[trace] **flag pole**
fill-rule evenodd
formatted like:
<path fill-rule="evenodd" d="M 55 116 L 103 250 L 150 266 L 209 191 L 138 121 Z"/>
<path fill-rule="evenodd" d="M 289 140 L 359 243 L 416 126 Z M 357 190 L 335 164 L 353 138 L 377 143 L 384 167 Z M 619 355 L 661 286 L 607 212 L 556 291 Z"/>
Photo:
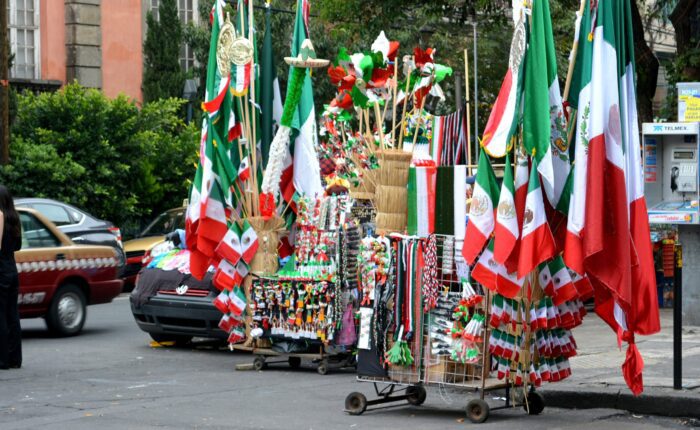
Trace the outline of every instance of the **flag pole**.
<path fill-rule="evenodd" d="M 568 104 L 568 99 L 570 92 L 572 82 L 579 42 L 581 35 L 580 36 L 581 17 L 584 11 L 586 0 L 580 0 L 580 7 L 577 13 L 577 21 L 575 25 L 579 28 L 574 31 L 579 35 L 574 41 L 570 55 L 569 63 L 563 96 L 562 99 L 565 104 Z M 576 115 L 569 115 L 567 138 L 567 143 L 571 143 L 575 129 L 576 121 Z M 572 106 L 568 106 L 569 113 L 575 110 Z"/>
<path fill-rule="evenodd" d="M 250 103 L 252 111 L 252 141 L 249 141 L 251 158 L 251 171 L 253 187 L 253 202 L 259 201 L 257 171 L 257 158 L 256 107 L 256 70 L 255 57 L 253 57 L 251 69 L 250 98 Z M 248 0 L 249 14 L 248 13 L 249 29 L 248 39 L 253 44 L 254 32 L 254 0 Z M 253 215 L 258 215 L 258 205 L 252 204 L 252 211 Z"/>
<path fill-rule="evenodd" d="M 466 107 L 467 127 L 467 163 L 468 175 L 471 176 L 472 168 L 471 169 L 472 161 L 471 129 L 470 104 L 470 94 L 469 75 L 468 52 L 467 47 L 464 50 L 465 80 Z"/>
<path fill-rule="evenodd" d="M 398 148 L 395 140 L 396 120 L 397 97 L 398 85 L 398 54 L 394 60 L 394 83 L 393 87 L 392 110 L 392 120 L 391 141 L 394 148 Z"/>
<path fill-rule="evenodd" d="M 408 90 L 409 90 L 411 70 L 410 69 L 410 62 L 408 68 L 408 72 L 406 75 L 406 86 L 404 95 L 402 115 L 401 117 L 399 142 L 396 148 L 403 148 L 403 144 L 404 130 L 403 124 L 405 120 L 406 114 L 407 104 L 409 96 Z"/>
<path fill-rule="evenodd" d="M 584 12 L 586 0 L 580 0 L 580 7 L 577 13 L 577 18 L 578 23 L 575 25 L 579 26 L 578 32 L 579 34 L 572 46 L 572 49 L 570 55 L 570 59 L 564 91 L 563 95 L 563 99 L 565 102 L 568 101 L 568 97 L 570 92 L 571 82 L 573 77 L 574 69 L 579 42 L 580 34 L 580 18 Z"/>

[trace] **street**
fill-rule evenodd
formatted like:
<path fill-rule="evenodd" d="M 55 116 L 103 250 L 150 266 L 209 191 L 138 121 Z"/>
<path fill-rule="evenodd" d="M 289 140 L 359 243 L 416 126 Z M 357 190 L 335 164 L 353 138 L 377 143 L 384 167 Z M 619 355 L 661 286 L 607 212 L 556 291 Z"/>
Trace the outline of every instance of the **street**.
<path fill-rule="evenodd" d="M 310 365 L 293 372 L 285 365 L 272 366 L 263 372 L 233 370 L 236 364 L 252 362 L 251 355 L 214 349 L 209 345 L 185 349 L 150 347 L 150 337 L 138 329 L 132 319 L 127 298 L 123 295 L 110 304 L 90 307 L 84 332 L 76 337 L 59 339 L 49 337 L 42 320 L 24 320 L 24 360 L 22 370 L 0 371 L 0 429 L 147 429 L 156 427 L 179 429 L 206 428 L 251 429 L 368 429 L 381 428 L 404 429 L 458 429 L 471 425 L 464 417 L 465 396 L 431 387 L 424 407 L 402 406 L 352 417 L 343 412 L 344 399 L 351 391 L 361 391 L 371 398 L 372 384 L 357 383 L 352 371 L 334 371 L 322 377 Z M 638 416 L 614 409 L 573 410 L 546 408 L 541 416 L 527 416 L 521 408 L 494 412 L 482 428 L 537 429 L 562 428 L 632 429 L 685 428 L 699 425 L 693 420 Z"/>

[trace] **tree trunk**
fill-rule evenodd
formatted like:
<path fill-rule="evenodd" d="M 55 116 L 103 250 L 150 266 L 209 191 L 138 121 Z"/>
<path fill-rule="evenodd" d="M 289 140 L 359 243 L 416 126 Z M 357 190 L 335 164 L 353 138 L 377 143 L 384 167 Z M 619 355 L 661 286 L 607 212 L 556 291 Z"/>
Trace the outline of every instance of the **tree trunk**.
<path fill-rule="evenodd" d="M 691 25 L 691 20 L 693 13 L 698 14 L 698 9 L 700 0 L 679 0 L 669 17 L 675 31 L 677 51 L 677 56 L 682 57 L 686 54 L 693 48 L 694 43 L 697 43 L 697 35 L 693 33 L 693 29 Z M 686 64 L 680 72 L 682 81 L 700 81 L 700 66 L 696 64 Z"/>
<path fill-rule="evenodd" d="M 652 122 L 654 117 L 653 106 L 653 99 L 656 91 L 659 68 L 659 61 L 645 39 L 644 29 L 641 16 L 636 1 L 631 1 L 632 22 L 633 26 L 635 50 L 637 79 L 637 105 L 639 120 L 641 122 Z"/>

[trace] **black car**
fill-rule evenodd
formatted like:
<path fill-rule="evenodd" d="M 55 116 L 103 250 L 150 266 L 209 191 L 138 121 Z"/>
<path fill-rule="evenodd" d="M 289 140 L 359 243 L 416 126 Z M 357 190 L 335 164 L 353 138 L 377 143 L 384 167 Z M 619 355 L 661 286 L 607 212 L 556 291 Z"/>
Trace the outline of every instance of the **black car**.
<path fill-rule="evenodd" d="M 193 337 L 214 339 L 225 341 L 229 335 L 218 327 L 222 314 L 212 303 L 218 292 L 212 285 L 210 272 L 203 280 L 198 280 L 189 274 L 183 274 L 174 269 L 168 271 L 155 268 L 145 268 L 139 274 L 135 287 L 130 296 L 131 309 L 136 323 L 140 329 L 149 334 L 154 341 L 161 342 L 172 341 L 179 345 L 187 344 Z"/>
<path fill-rule="evenodd" d="M 71 205 L 47 198 L 17 198 L 14 202 L 16 206 L 34 209 L 52 222 L 76 244 L 86 244 L 112 246 L 117 251 L 119 272 L 124 268 L 125 258 L 120 229 L 111 222 L 99 219 L 86 212 Z"/>

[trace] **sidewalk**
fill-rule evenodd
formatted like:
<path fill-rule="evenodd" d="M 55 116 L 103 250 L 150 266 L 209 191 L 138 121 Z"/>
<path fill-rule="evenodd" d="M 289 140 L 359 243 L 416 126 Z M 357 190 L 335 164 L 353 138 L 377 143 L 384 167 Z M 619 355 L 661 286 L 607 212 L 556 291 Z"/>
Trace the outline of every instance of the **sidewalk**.
<path fill-rule="evenodd" d="M 673 309 L 661 309 L 661 332 L 651 336 L 638 336 L 636 341 L 645 363 L 644 374 L 644 393 L 635 399 L 626 385 L 620 369 L 625 356 L 624 344 L 622 351 L 618 347 L 615 333 L 594 314 L 590 313 L 584 320 L 583 325 L 573 330 L 578 347 L 578 355 L 570 360 L 573 375 L 563 382 L 543 385 L 542 390 L 548 406 L 571 408 L 616 408 L 638 413 L 673 416 L 700 417 L 700 327 L 687 326 L 683 328 L 683 390 L 673 391 Z"/>

